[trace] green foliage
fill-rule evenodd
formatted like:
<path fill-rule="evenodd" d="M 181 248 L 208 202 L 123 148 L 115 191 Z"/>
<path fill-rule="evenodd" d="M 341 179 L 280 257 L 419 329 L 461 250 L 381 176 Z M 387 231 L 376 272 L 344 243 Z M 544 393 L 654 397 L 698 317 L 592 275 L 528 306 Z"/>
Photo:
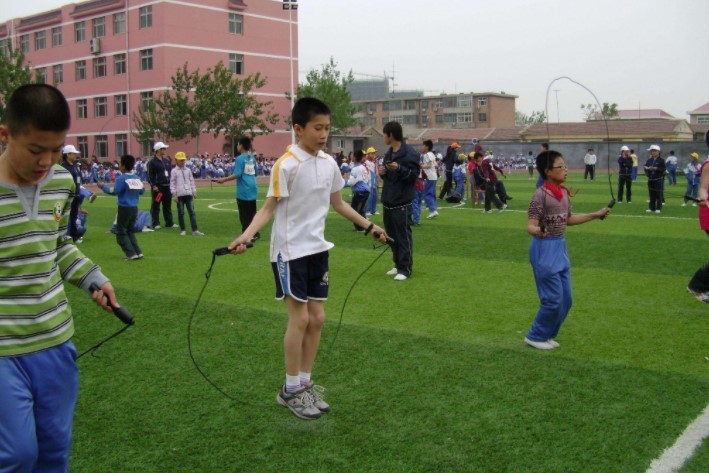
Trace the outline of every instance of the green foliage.
<path fill-rule="evenodd" d="M 604 102 L 601 110 L 599 110 L 598 104 L 581 104 L 581 109 L 584 120 L 589 121 L 616 118 L 619 116 L 618 106 L 617 103 L 610 103 Z"/>
<path fill-rule="evenodd" d="M 271 110 L 272 102 L 258 100 L 252 93 L 268 84 L 266 78 L 257 73 L 241 79 L 229 71 L 221 61 L 214 68 L 210 68 L 202 75 L 199 69 L 190 71 L 186 62 L 171 78 L 172 84 L 170 90 L 161 93 L 147 110 L 141 110 L 134 115 L 134 123 L 137 130 L 136 135 L 140 141 L 158 138 L 177 141 L 196 139 L 199 152 L 199 137 L 203 134 L 210 133 L 217 137 L 221 132 L 232 139 L 232 148 L 234 139 L 247 132 L 252 136 L 270 133 L 274 130 L 268 127 L 277 123 L 280 117 Z"/>
<path fill-rule="evenodd" d="M 515 111 L 515 126 L 523 126 L 538 123 L 545 123 L 547 119 L 546 113 L 542 111 L 534 111 L 529 115 L 519 111 Z"/>
<path fill-rule="evenodd" d="M 20 48 L 6 50 L 8 51 L 4 53 L 0 53 L 0 117 L 4 112 L 5 104 L 14 91 L 14 90 L 23 85 L 37 82 L 33 75 L 29 65 L 25 63 L 25 56 Z"/>
<path fill-rule="evenodd" d="M 179 228 L 137 234 L 145 259 L 125 262 L 112 234 L 105 233 L 115 217 L 116 198 L 102 197 L 90 205 L 89 229 L 80 248 L 111 277 L 120 302 L 135 314 L 136 326 L 79 361 L 81 386 L 75 419 L 71 471 L 182 472 L 280 471 L 293 466 L 307 472 L 491 472 L 610 473 L 643 472 L 709 403 L 706 327 L 707 307 L 686 293 L 687 281 L 707 256 L 695 250 L 708 242 L 696 222 L 696 207 L 680 208 L 681 198 L 668 194 L 662 216 L 645 214 L 643 181 L 634 185 L 634 204 L 617 204 L 608 219 L 571 227 L 566 231 L 575 301 L 558 339 L 562 347 L 550 352 L 535 351 L 522 343 L 539 303 L 528 258 L 527 206 L 536 182 L 520 171 L 504 181 L 512 200 L 509 211 L 484 215 L 479 209 L 440 202 L 439 217 L 414 228 L 414 276 L 399 283 L 384 275 L 391 266 L 391 252 L 385 253 L 357 283 L 349 296 L 336 344 L 331 344 L 350 285 L 382 250 L 373 251 L 371 240 L 351 231 L 352 225 L 334 212 L 327 217 L 326 238 L 332 242 L 326 324 L 313 376 L 334 410 L 317 421 L 300 421 L 274 402 L 283 377 L 282 341 L 287 319 L 283 302 L 274 301 L 273 276 L 269 261 L 269 225 L 253 248 L 242 255 L 218 257 L 192 324 L 193 355 L 208 376 L 237 400 L 228 400 L 206 383 L 192 365 L 187 352 L 187 324 L 211 260 L 211 249 L 228 244 L 241 231 L 232 187 L 200 187 L 195 211 L 205 237 L 179 236 Z M 68 288 L 76 324 L 75 343 L 81 352 L 121 327 L 116 318 L 97 309 L 83 292 Z M 571 173 L 568 184 L 582 191 L 572 200 L 575 213 L 594 211 L 609 202 L 607 181 L 584 182 L 582 175 Z M 709 472 L 707 441 L 685 471 Z M 151 200 L 143 196 L 139 207 L 147 211 Z M 261 184 L 259 205 L 267 188 Z"/>
<path fill-rule="evenodd" d="M 358 124 L 353 115 L 358 112 L 357 107 L 352 104 L 352 98 L 347 88 L 354 80 L 352 70 L 346 76 L 338 70 L 336 61 L 331 57 L 329 63 L 323 65 L 321 70 L 312 69 L 308 72 L 305 83 L 299 84 L 296 96 L 297 100 L 304 97 L 314 97 L 326 103 L 331 110 L 331 126 L 334 131 L 344 130 Z"/>

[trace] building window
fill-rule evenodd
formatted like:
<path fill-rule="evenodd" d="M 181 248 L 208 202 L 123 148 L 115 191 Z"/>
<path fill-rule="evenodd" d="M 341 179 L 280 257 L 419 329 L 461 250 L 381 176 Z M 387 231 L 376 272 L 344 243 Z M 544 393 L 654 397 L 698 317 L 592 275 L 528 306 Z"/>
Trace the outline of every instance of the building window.
<path fill-rule="evenodd" d="M 104 37 L 106 33 L 105 22 L 105 17 L 100 17 L 92 19 L 92 26 L 93 38 L 97 38 Z"/>
<path fill-rule="evenodd" d="M 389 117 L 389 121 L 392 122 L 392 121 L 400 123 L 400 124 L 403 123 L 403 115 L 390 115 Z"/>
<path fill-rule="evenodd" d="M 422 123 L 421 123 L 423 127 L 428 127 L 429 123 L 429 116 L 427 115 L 423 115 L 421 118 Z"/>
<path fill-rule="evenodd" d="M 88 149 L 88 137 L 84 136 L 81 136 L 77 137 L 77 148 L 80 153 L 80 156 L 88 157 L 89 156 Z"/>
<path fill-rule="evenodd" d="M 47 71 L 46 67 L 43 67 L 35 69 L 35 77 L 37 82 L 40 83 L 46 83 L 47 75 Z"/>
<path fill-rule="evenodd" d="M 151 109 L 153 102 L 153 92 L 151 91 L 149 92 L 141 92 L 141 111 L 146 112 L 147 112 Z"/>
<path fill-rule="evenodd" d="M 122 116 L 127 115 L 127 96 L 123 94 L 114 96 L 115 111 L 115 115 Z"/>
<path fill-rule="evenodd" d="M 128 142 L 127 138 L 127 134 L 115 134 L 115 146 L 116 156 L 122 156 L 127 154 L 127 146 Z"/>
<path fill-rule="evenodd" d="M 376 117 L 370 117 L 369 121 L 369 125 L 374 128 L 376 128 L 377 125 L 377 121 Z"/>
<path fill-rule="evenodd" d="M 243 74 L 243 59 L 244 61 L 243 55 L 239 54 L 229 54 L 229 68 L 232 73 L 240 75 Z"/>
<path fill-rule="evenodd" d="M 404 103 L 404 109 L 407 110 L 416 110 L 417 108 L 417 101 L 413 100 L 406 100 Z"/>
<path fill-rule="evenodd" d="M 77 119 L 86 119 L 88 116 L 88 112 L 87 99 L 77 99 L 76 104 L 76 113 Z"/>
<path fill-rule="evenodd" d="M 709 124 L 709 116 L 698 116 L 697 120 L 697 124 Z"/>
<path fill-rule="evenodd" d="M 64 65 L 60 64 L 58 65 L 54 65 L 53 68 L 53 80 L 54 84 L 60 84 L 64 82 L 63 75 L 63 66 Z"/>
<path fill-rule="evenodd" d="M 141 151 L 141 156 L 151 156 L 152 152 L 152 147 L 153 145 L 151 141 L 142 141 L 141 143 L 140 141 Z"/>
<path fill-rule="evenodd" d="M 108 115 L 107 108 L 107 97 L 95 97 L 94 100 L 94 117 L 103 117 Z"/>
<path fill-rule="evenodd" d="M 114 35 L 126 33 L 126 17 L 124 11 L 119 13 L 113 14 L 113 33 Z"/>
<path fill-rule="evenodd" d="M 93 77 L 96 78 L 103 77 L 107 75 L 106 59 L 105 57 L 100 57 L 93 60 Z"/>
<path fill-rule="evenodd" d="M 473 116 L 472 112 L 468 112 L 466 113 L 458 113 L 457 116 L 457 122 L 460 123 L 471 123 L 473 120 Z"/>
<path fill-rule="evenodd" d="M 481 122 L 487 122 L 487 113 L 479 113 L 478 116 L 478 121 Z"/>
<path fill-rule="evenodd" d="M 152 49 L 145 50 L 140 50 L 140 70 L 142 71 L 153 70 L 153 62 Z"/>
<path fill-rule="evenodd" d="M 20 48 L 23 53 L 28 53 L 30 48 L 29 41 L 30 43 L 30 39 L 28 34 L 25 34 L 20 36 Z"/>
<path fill-rule="evenodd" d="M 471 95 L 461 95 L 457 97 L 457 107 L 462 108 L 471 108 L 473 103 Z"/>
<path fill-rule="evenodd" d="M 108 140 L 107 135 L 96 135 L 95 140 L 95 155 L 99 158 L 104 158 L 108 157 Z"/>
<path fill-rule="evenodd" d="M 403 109 L 403 102 L 400 100 L 394 100 L 396 101 L 391 101 L 389 104 L 389 110 L 394 111 L 404 110 Z"/>
<path fill-rule="evenodd" d="M 142 29 L 148 28 L 152 26 L 152 6 L 147 6 L 139 8 L 139 28 Z"/>
<path fill-rule="evenodd" d="M 3 56 L 7 56 L 9 53 L 9 39 L 7 38 L 3 38 L 5 39 L 0 39 L 0 54 Z"/>
<path fill-rule="evenodd" d="M 443 108 L 443 99 L 440 98 L 435 100 L 434 109 L 439 109 Z"/>
<path fill-rule="evenodd" d="M 411 125 L 419 124 L 418 123 L 418 116 L 416 115 L 407 115 L 403 117 L 403 121 L 402 124 Z"/>
<path fill-rule="evenodd" d="M 126 74 L 126 53 L 121 53 L 123 54 L 118 54 L 114 55 L 114 75 Z"/>
<path fill-rule="evenodd" d="M 62 27 L 61 26 L 52 28 L 52 47 L 57 47 L 61 46 L 63 41 L 62 34 Z"/>
<path fill-rule="evenodd" d="M 86 79 L 86 61 L 84 60 L 80 60 L 75 62 L 75 80 L 78 81 Z"/>
<path fill-rule="evenodd" d="M 75 42 L 81 42 L 86 40 L 86 26 L 84 21 L 79 21 L 74 24 Z"/>
<path fill-rule="evenodd" d="M 46 32 L 44 31 L 39 31 L 34 33 L 35 46 L 35 50 L 42 50 L 46 48 Z"/>
<path fill-rule="evenodd" d="M 243 15 L 234 13 L 229 13 L 229 33 L 239 35 L 243 35 Z"/>
<path fill-rule="evenodd" d="M 386 101 L 382 103 L 382 111 L 384 112 L 388 112 L 390 108 L 389 103 L 390 102 Z"/>
<path fill-rule="evenodd" d="M 488 102 L 488 98 L 486 97 L 482 97 L 478 98 L 478 108 L 487 106 Z"/>
<path fill-rule="evenodd" d="M 369 103 L 368 106 L 368 112 L 372 113 L 372 114 L 376 112 L 376 103 Z"/>
<path fill-rule="evenodd" d="M 441 114 L 436 116 L 436 123 L 455 123 L 457 118 L 457 114 L 453 113 L 449 114 Z"/>
<path fill-rule="evenodd" d="M 420 103 L 421 110 L 422 112 L 426 112 L 428 109 L 429 105 L 429 101 L 427 100 L 422 100 Z"/>

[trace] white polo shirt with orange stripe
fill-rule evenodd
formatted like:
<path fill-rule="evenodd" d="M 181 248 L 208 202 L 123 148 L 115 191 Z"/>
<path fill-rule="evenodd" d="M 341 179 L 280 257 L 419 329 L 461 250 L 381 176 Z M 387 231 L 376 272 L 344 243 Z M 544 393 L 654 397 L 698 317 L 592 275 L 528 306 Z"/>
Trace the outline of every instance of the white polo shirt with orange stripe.
<path fill-rule="evenodd" d="M 328 250 L 335 245 L 324 239 L 325 222 L 330 206 L 330 195 L 341 190 L 345 185 L 336 162 L 331 156 L 320 150 L 315 157 L 294 144 L 282 157 L 277 160 L 273 167 L 267 196 L 277 198 L 271 235 L 270 261 L 275 263 L 280 252 L 283 261 L 289 261 Z"/>

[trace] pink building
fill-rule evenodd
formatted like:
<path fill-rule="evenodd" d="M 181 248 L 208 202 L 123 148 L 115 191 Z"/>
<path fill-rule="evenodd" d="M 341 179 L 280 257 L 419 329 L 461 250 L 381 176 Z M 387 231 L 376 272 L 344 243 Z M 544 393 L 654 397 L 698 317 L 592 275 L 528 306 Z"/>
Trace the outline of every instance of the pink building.
<path fill-rule="evenodd" d="M 270 0 L 92 0 L 27 17 L 14 19 L 0 25 L 0 52 L 10 47 L 21 47 L 33 69 L 46 76 L 46 82 L 57 85 L 69 100 L 73 121 L 66 143 L 76 144 L 85 158 L 95 154 L 101 159 L 115 159 L 126 152 L 140 157 L 152 155 L 152 142 L 139 143 L 134 136 L 133 114 L 170 86 L 172 75 L 187 62 L 189 70 L 205 70 L 221 61 L 236 74 L 244 76 L 259 72 L 268 79 L 267 85 L 255 93 L 260 100 L 273 102 L 272 110 L 280 115 L 282 121 L 274 126 L 274 133 L 256 138 L 254 144 L 257 151 L 268 156 L 280 156 L 292 138 L 286 120 L 290 113 L 290 103 L 284 94 L 297 86 L 297 10 L 284 10 L 283 2 Z M 216 139 L 211 134 L 203 134 L 199 141 L 199 151 L 213 153 L 229 152 L 229 144 L 222 135 Z M 171 151 L 182 150 L 190 154 L 198 152 L 196 140 L 170 143 Z"/>

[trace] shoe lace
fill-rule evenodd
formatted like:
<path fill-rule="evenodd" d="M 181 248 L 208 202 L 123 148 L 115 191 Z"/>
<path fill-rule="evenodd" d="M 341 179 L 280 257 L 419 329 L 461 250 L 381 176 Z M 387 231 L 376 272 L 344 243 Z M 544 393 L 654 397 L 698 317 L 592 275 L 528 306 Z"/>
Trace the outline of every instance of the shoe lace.
<path fill-rule="evenodd" d="M 298 398 L 299 398 L 303 407 L 306 408 L 314 406 L 315 400 L 313 394 L 312 394 L 310 389 L 307 389 L 298 394 Z"/>
<path fill-rule="evenodd" d="M 318 385 L 311 385 L 311 387 L 307 390 L 311 393 L 310 394 L 313 399 L 314 403 L 323 401 L 322 395 L 325 391 L 326 388 L 322 386 Z"/>

